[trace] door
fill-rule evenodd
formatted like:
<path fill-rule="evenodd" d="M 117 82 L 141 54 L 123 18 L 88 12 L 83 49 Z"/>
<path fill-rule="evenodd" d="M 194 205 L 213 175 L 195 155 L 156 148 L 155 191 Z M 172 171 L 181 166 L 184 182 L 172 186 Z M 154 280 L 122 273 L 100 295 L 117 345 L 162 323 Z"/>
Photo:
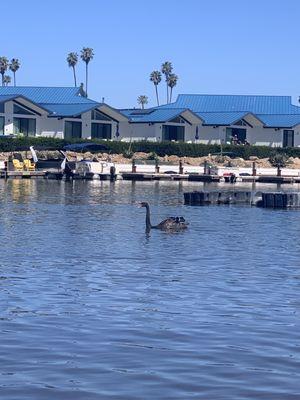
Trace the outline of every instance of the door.
<path fill-rule="evenodd" d="M 14 127 L 14 133 L 17 134 L 22 134 L 25 136 L 34 136 L 36 133 L 36 120 L 32 118 L 24 118 L 14 117 L 13 121 Z"/>
<path fill-rule="evenodd" d="M 184 141 L 185 131 L 185 127 L 183 126 L 167 125 L 163 125 L 163 131 L 162 140 L 165 141 Z"/>
<path fill-rule="evenodd" d="M 81 122 L 73 121 L 65 121 L 65 127 L 64 138 L 68 139 L 73 138 L 81 138 L 82 136 L 82 124 Z"/>
<path fill-rule="evenodd" d="M 283 133 L 283 147 L 293 147 L 294 145 L 294 130 L 284 130 Z"/>
<path fill-rule="evenodd" d="M 101 139 L 111 139 L 111 124 L 97 123 L 92 123 L 91 128 L 91 137 L 92 139 L 96 138 Z"/>

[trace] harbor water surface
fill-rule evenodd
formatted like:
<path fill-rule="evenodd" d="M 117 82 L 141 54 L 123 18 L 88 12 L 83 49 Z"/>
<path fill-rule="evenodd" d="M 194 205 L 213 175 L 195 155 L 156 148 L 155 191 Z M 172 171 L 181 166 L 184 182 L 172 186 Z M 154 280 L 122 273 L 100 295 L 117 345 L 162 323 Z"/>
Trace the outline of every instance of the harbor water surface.
<path fill-rule="evenodd" d="M 39 180 L 10 180 L 0 183 L 0 398 L 5 400 L 62 399 L 82 400 L 99 399 L 182 399 L 267 399 L 271 400 L 300 399 L 300 211 L 268 210 L 243 206 L 224 206 L 192 207 L 183 205 L 183 191 L 202 189 L 200 183 L 160 182 L 66 182 Z M 145 234 L 145 210 L 137 208 L 136 202 L 145 200 L 151 204 L 152 222 L 156 223 L 170 215 L 182 215 L 191 223 L 187 232 L 173 234 L 153 230 L 149 236 Z M 273 190 L 273 184 L 264 189 Z"/>

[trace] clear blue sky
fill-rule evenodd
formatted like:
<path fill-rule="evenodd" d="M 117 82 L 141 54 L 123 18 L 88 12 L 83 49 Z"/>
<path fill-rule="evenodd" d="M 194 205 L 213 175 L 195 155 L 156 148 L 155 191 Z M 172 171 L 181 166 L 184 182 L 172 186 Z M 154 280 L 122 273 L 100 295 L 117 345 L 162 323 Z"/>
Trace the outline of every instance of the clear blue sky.
<path fill-rule="evenodd" d="M 16 0 L 1 4 L 1 31 L 0 56 L 19 58 L 22 64 L 17 76 L 19 85 L 52 86 L 73 86 L 72 70 L 68 68 L 65 58 L 69 51 L 79 51 L 83 46 L 92 47 L 96 56 L 90 64 L 89 97 L 99 101 L 104 96 L 106 102 L 116 107 L 127 107 L 136 106 L 136 97 L 141 94 L 149 95 L 149 105 L 155 105 L 155 90 L 149 79 L 149 73 L 155 69 L 159 69 L 162 62 L 167 60 L 171 61 L 180 80 L 175 91 L 175 96 L 179 93 L 292 95 L 295 100 L 300 93 L 300 0 L 294 0 L 154 0 L 112 0 L 108 1 L 94 0 L 56 0 L 48 1 L 26 0 Z M 84 81 L 84 69 L 81 63 L 78 69 L 79 81 Z M 160 84 L 160 97 L 165 100 L 165 86 Z"/>

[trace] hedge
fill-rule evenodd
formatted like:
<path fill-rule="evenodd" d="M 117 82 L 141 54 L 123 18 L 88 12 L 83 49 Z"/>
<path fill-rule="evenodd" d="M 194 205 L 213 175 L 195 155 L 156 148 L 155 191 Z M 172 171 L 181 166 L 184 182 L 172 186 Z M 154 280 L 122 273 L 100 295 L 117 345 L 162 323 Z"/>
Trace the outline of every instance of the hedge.
<path fill-rule="evenodd" d="M 180 157 L 201 157 L 210 154 L 221 154 L 221 145 L 192 144 L 180 142 L 179 143 L 171 142 L 150 142 L 144 141 L 128 143 L 129 142 L 92 140 L 94 142 L 106 145 L 109 149 L 111 153 L 116 153 L 118 154 L 136 152 L 155 153 L 159 156 L 172 155 L 176 155 Z M 88 142 L 90 140 L 78 139 L 69 140 L 64 139 L 33 137 L 22 137 L 12 138 L 2 137 L 0 140 L 0 152 L 7 152 L 28 150 L 31 145 L 38 150 L 58 150 L 63 148 L 66 144 Z M 256 156 L 260 158 L 266 158 L 275 152 L 280 153 L 284 153 L 290 157 L 300 157 L 300 148 L 273 148 L 264 146 L 223 145 L 222 152 L 233 158 L 236 157 L 247 159 L 251 156 Z"/>

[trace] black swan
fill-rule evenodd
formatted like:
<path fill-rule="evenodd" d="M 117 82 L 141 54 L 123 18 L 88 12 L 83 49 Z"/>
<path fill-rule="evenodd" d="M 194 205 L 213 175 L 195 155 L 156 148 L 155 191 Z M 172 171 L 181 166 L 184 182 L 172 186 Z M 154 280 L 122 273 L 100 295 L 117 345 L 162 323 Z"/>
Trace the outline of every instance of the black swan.
<path fill-rule="evenodd" d="M 170 217 L 164 220 L 157 225 L 153 225 L 151 224 L 150 215 L 150 208 L 148 203 L 146 202 L 141 202 L 139 207 L 145 207 L 146 209 L 146 231 L 149 231 L 148 232 L 152 229 L 158 229 L 166 231 L 180 231 L 188 228 L 188 224 L 183 217 Z"/>

